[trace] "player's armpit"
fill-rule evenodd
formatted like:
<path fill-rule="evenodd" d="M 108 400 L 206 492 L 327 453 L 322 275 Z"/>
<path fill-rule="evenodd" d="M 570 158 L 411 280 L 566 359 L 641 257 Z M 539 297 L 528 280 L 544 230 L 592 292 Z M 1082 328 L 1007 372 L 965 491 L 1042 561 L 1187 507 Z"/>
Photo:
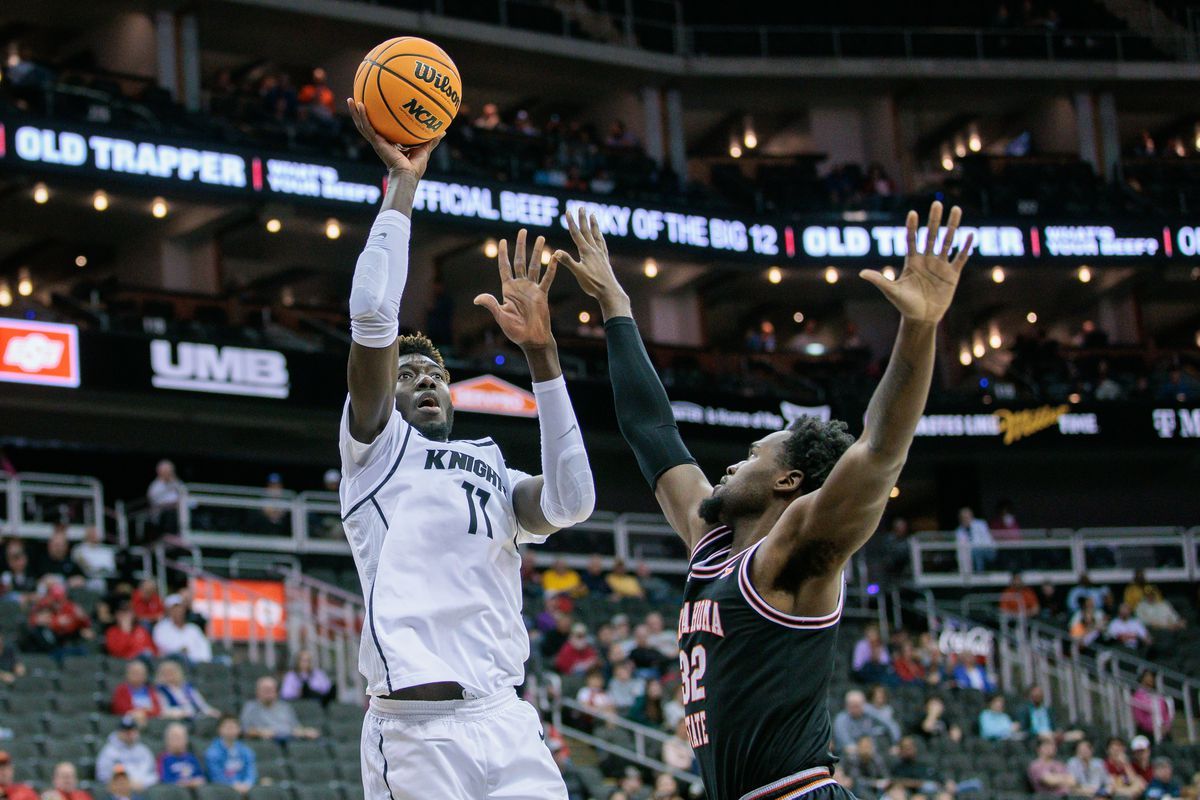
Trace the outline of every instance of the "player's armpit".
<path fill-rule="evenodd" d="M 845 564 L 870 538 L 878 527 L 890 492 L 903 468 L 903 462 L 871 451 L 865 436 L 848 448 L 838 461 L 821 487 L 792 503 L 779 519 L 754 559 L 753 580 L 760 593 L 776 592 L 793 597 L 794 609 L 779 608 L 783 612 L 806 616 L 823 616 L 836 603 Z"/>
<path fill-rule="evenodd" d="M 655 497 L 672 528 L 684 539 L 690 553 L 696 542 L 714 526 L 704 521 L 698 513 L 701 502 L 712 495 L 713 488 L 699 467 L 693 463 L 677 465 L 668 469 L 659 476 L 655 485 Z"/>

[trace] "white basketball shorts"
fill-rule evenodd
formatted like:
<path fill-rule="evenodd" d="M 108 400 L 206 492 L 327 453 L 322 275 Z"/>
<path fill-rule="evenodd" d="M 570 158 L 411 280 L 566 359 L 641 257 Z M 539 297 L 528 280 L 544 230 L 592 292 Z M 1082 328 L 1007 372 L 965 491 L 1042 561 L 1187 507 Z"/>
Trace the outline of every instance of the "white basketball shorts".
<path fill-rule="evenodd" d="M 361 745 L 361 761 L 365 800 L 568 800 L 564 782 L 546 744 L 539 714 L 533 706 L 519 699 L 511 688 L 483 698 L 457 701 L 418 702 L 372 698 L 364 722 Z"/>

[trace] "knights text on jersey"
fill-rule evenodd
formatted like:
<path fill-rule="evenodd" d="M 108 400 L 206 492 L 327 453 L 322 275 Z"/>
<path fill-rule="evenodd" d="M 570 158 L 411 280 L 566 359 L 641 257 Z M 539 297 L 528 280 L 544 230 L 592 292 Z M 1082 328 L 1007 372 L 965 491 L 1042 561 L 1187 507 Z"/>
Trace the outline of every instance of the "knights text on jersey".
<path fill-rule="evenodd" d="M 506 467 L 499 447 L 490 440 L 435 441 L 425 438 L 395 410 L 383 432 L 368 446 L 353 440 L 349 432 L 349 403 L 347 399 L 340 428 L 342 471 L 340 494 L 344 528 L 352 549 L 366 601 L 367 617 L 360 643 L 360 670 L 368 682 L 368 695 L 386 695 L 405 687 L 451 680 L 482 697 L 521 683 L 530 646 L 521 616 L 520 544 L 545 540 L 519 527 L 512 504 L 512 488 L 529 475 Z"/>
<path fill-rule="evenodd" d="M 774 797 L 773 793 L 754 793 L 793 775 L 836 762 L 829 750 L 831 726 L 826 705 L 845 584 L 835 611 L 823 618 L 789 616 L 772 608 L 759 595 L 750 581 L 750 563 L 762 541 L 732 556 L 733 532 L 721 526 L 703 537 L 693 552 L 678 625 L 680 660 L 687 728 L 709 800 L 738 800 L 746 796 Z"/>

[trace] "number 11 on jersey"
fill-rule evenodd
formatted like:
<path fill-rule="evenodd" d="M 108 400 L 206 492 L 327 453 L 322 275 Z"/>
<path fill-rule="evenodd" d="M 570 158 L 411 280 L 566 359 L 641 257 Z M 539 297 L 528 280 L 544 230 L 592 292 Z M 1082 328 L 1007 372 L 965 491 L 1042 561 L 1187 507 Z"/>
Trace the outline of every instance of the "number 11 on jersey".
<path fill-rule="evenodd" d="M 689 651 L 681 651 L 679 655 L 680 661 L 682 699 L 685 706 L 703 701 L 706 695 L 702 682 L 706 669 L 706 652 L 703 645 L 697 645 Z M 685 721 L 691 746 L 695 748 L 710 743 L 706 725 L 706 712 L 701 710 L 686 715 Z"/>

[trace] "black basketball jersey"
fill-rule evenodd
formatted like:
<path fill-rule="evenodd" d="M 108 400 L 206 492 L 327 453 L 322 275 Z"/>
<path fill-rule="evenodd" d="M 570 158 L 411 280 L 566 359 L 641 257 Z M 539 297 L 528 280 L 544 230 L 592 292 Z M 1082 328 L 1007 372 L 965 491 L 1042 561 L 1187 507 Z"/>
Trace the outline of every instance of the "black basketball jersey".
<path fill-rule="evenodd" d="M 822 618 L 797 617 L 774 610 L 758 594 L 750 582 L 750 564 L 761 542 L 732 557 L 733 532 L 721 526 L 703 537 L 693 552 L 678 627 L 680 664 L 688 732 L 709 800 L 732 800 L 799 796 L 792 778 L 815 768 L 832 766 L 837 759 L 828 751 L 832 732 L 826 703 L 844 594 L 844 584 L 834 613 Z M 777 793 L 775 784 L 789 789 Z"/>

